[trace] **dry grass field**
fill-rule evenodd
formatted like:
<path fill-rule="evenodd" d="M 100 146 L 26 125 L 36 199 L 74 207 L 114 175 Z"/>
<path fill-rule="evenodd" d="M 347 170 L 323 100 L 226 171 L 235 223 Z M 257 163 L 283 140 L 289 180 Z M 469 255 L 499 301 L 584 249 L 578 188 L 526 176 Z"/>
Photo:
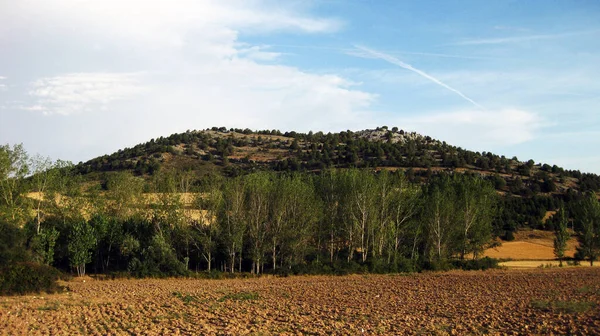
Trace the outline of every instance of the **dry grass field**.
<path fill-rule="evenodd" d="M 429 335 L 528 334 L 563 334 L 588 335 L 600 333 L 600 268 L 569 268 L 563 269 L 507 270 L 413 274 L 409 275 L 360 275 L 337 277 L 327 276 L 220 280 L 151 279 L 133 280 L 80 281 L 65 283 L 69 291 L 59 294 L 0 298 L 0 334 L 9 335 L 44 334 L 75 335 L 79 334 L 100 335 L 326 335 L 384 335 L 425 334 Z"/>
<path fill-rule="evenodd" d="M 514 241 L 506 242 L 501 242 L 501 246 L 489 249 L 485 251 L 484 255 L 492 258 L 522 260 L 535 260 L 543 261 L 555 259 L 553 245 L 554 233 L 549 231 L 533 230 L 523 230 L 516 233 Z M 566 257 L 573 257 L 578 245 L 576 238 L 572 237 L 569 241 L 567 245 Z"/>
<path fill-rule="evenodd" d="M 499 263 L 499 266 L 514 269 L 542 268 L 543 267 L 549 268 L 552 267 L 560 267 L 560 262 L 556 260 L 513 260 L 509 261 L 504 261 Z M 590 263 L 587 261 L 581 261 L 579 265 L 574 265 L 568 262 L 563 262 L 563 267 L 591 267 Z M 593 267 L 600 267 L 599 263 L 595 261 Z"/>

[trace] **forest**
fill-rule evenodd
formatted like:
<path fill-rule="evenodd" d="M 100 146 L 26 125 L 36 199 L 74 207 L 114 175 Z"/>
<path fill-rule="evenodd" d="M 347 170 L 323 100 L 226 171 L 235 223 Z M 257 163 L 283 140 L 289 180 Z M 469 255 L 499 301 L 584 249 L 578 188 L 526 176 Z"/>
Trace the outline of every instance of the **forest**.
<path fill-rule="evenodd" d="M 427 178 L 418 178 L 408 170 L 388 170 L 365 165 L 329 166 L 319 170 L 299 169 L 263 169 L 241 170 L 235 175 L 212 170 L 199 176 L 190 170 L 175 169 L 157 164 L 152 172 L 140 172 L 135 164 L 127 170 L 82 172 L 94 164 L 80 165 L 28 155 L 22 145 L 0 146 L 0 263 L 5 284 L 45 267 L 76 275 L 90 273 L 123 276 L 147 277 L 240 274 L 341 274 L 363 272 L 383 273 L 458 268 L 475 269 L 494 267 L 497 261 L 480 257 L 484 249 L 496 243 L 496 236 L 509 241 L 515 229 L 526 226 L 559 231 L 568 227 L 576 232 L 581 244 L 576 258 L 592 262 L 597 258 L 600 245 L 600 207 L 596 195 L 588 190 L 569 190 L 561 195 L 507 195 L 498 190 L 509 187 L 497 180 L 497 175 L 484 175 L 471 172 L 440 171 L 430 172 Z M 214 148 L 223 161 L 234 150 L 220 140 L 206 144 L 207 149 Z M 300 147 L 317 147 L 293 140 L 288 151 L 298 151 Z M 547 210 L 558 210 L 562 215 L 541 221 Z M 381 157 L 388 161 L 385 149 Z M 88 177 L 96 176 L 97 184 Z"/>

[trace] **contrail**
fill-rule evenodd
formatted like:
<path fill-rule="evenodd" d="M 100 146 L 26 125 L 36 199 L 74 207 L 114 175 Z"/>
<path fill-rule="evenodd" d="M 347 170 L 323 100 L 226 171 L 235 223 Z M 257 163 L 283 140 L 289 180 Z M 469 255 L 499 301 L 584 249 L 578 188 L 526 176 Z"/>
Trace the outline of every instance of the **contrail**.
<path fill-rule="evenodd" d="M 434 77 L 404 62 L 390 55 L 379 52 L 365 47 L 359 46 L 354 46 L 358 49 L 361 50 L 374 57 L 381 59 L 405 69 L 412 71 L 425 78 L 455 93 L 464 99 L 481 109 L 484 110 L 486 109 L 472 99 L 468 97 L 458 90 L 453 88 Z"/>

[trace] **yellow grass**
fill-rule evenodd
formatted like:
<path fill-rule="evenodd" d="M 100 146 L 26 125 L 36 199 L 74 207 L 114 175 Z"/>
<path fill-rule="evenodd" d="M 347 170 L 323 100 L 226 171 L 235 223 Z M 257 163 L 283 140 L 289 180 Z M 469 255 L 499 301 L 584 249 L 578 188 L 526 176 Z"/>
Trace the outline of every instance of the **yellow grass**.
<path fill-rule="evenodd" d="M 557 212 L 558 211 L 547 211 L 544 216 L 542 220 L 542 223 L 546 223 L 546 221 L 553 217 Z"/>
<path fill-rule="evenodd" d="M 484 256 L 501 259 L 528 260 L 555 260 L 553 241 L 555 236 L 553 232 L 537 230 L 523 230 L 515 233 L 515 240 L 510 242 L 501 242 L 501 246 L 488 249 L 484 252 Z M 573 236 L 567 243 L 567 249 L 565 253 L 565 257 L 573 257 L 579 244 Z"/>
<path fill-rule="evenodd" d="M 559 261 L 555 260 L 514 260 L 512 261 L 507 261 L 499 263 L 500 266 L 509 268 L 514 269 L 526 269 L 542 267 L 559 267 Z M 563 261 L 563 267 L 590 267 L 589 262 L 583 261 L 577 266 L 570 265 L 565 261 Z M 596 262 L 592 267 L 600 267 L 600 264 Z"/>
<path fill-rule="evenodd" d="M 510 242 L 503 242 L 501 246 L 485 250 L 484 256 L 501 259 L 532 260 L 553 260 L 555 259 L 553 247 L 548 246 L 537 243 L 525 241 L 514 241 Z M 574 246 L 578 243 L 572 239 L 569 243 L 568 248 L 565 254 L 566 257 L 573 257 L 575 252 Z"/>

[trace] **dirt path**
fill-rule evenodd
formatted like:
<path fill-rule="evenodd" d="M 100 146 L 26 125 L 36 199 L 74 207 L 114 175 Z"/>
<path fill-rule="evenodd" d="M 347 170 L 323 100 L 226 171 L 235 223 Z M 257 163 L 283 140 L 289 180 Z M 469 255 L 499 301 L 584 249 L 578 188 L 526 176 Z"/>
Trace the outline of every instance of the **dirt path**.
<path fill-rule="evenodd" d="M 243 334 L 274 335 L 379 334 L 383 335 L 416 334 L 464 335 L 473 334 L 600 334 L 600 268 L 569 268 L 571 269 L 499 270 L 480 272 L 456 272 L 407 275 L 359 275 L 340 277 L 304 277 L 222 280 L 129 280 L 68 282 L 69 292 L 51 295 L 16 297 L 0 297 L 0 334 L 41 334 L 140 335 L 178 334 L 239 335 Z"/>

